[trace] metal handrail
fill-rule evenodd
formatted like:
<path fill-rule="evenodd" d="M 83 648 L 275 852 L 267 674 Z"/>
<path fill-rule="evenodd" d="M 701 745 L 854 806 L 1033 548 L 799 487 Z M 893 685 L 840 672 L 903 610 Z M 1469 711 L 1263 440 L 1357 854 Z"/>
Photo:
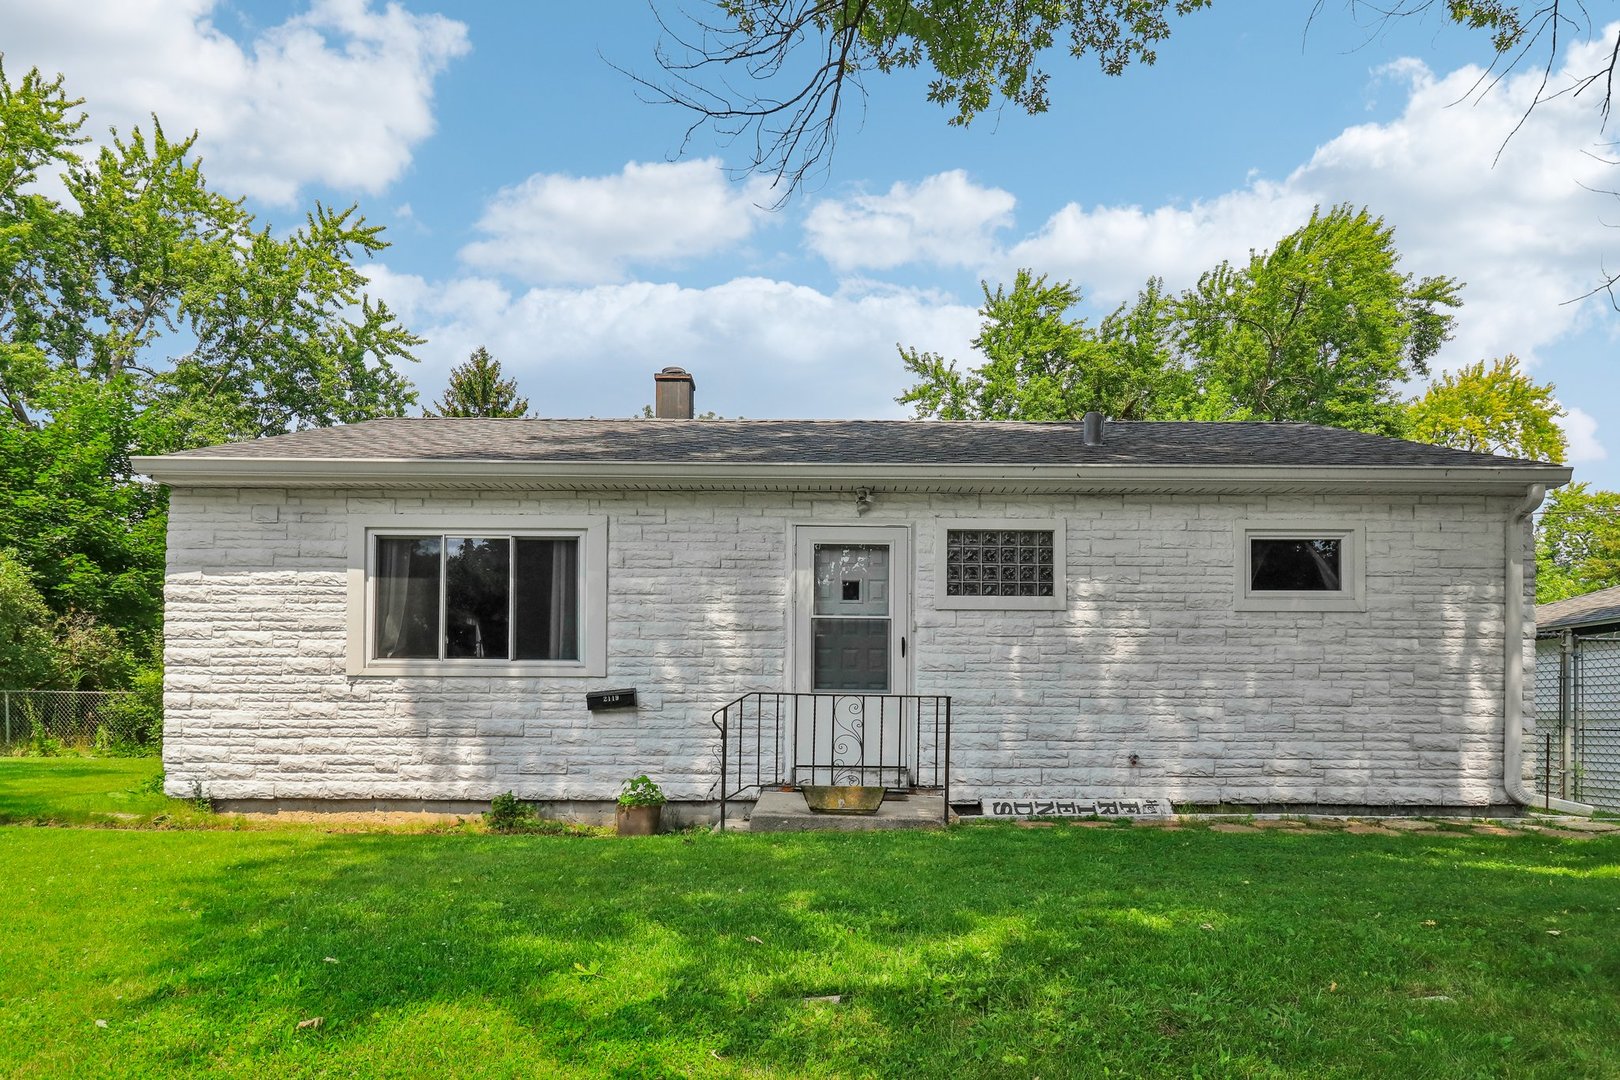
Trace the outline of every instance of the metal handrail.
<path fill-rule="evenodd" d="M 799 774 L 808 772 L 813 783 L 821 773 L 834 782 L 846 776 L 862 783 L 875 773 L 881 782 L 892 775 L 900 785 L 941 791 L 944 802 L 943 819 L 949 823 L 951 697 L 942 695 L 926 695 L 750 691 L 714 711 L 710 721 L 720 734 L 719 784 L 720 824 L 724 830 L 728 800 L 770 786 L 797 782 Z M 784 743 L 784 722 L 791 724 L 789 737 L 796 741 L 808 711 L 811 759 L 799 762 L 795 749 Z M 872 764 L 866 743 L 866 725 L 875 701 L 877 722 L 877 762 Z M 840 707 L 847 711 L 842 741 L 836 725 Z M 829 756 L 817 757 L 825 734 Z M 891 732 L 897 757 L 888 758 Z M 931 719 L 930 738 L 925 741 L 925 720 Z M 746 762 L 751 755 L 754 774 L 750 780 Z M 824 707 L 827 715 L 825 732 L 820 729 Z M 925 751 L 931 751 L 931 764 L 925 763 Z M 747 736 L 752 731 L 752 748 Z"/>

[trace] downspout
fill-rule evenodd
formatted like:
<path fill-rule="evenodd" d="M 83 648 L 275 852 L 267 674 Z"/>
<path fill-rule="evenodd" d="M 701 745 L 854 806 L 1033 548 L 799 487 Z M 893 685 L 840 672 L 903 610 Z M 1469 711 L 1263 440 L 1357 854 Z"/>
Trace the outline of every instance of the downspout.
<path fill-rule="evenodd" d="M 1533 485 L 1528 488 L 1525 499 L 1515 509 L 1504 527 L 1505 577 L 1504 622 L 1504 740 L 1503 753 L 1505 790 L 1510 799 L 1523 806 L 1590 815 L 1595 810 L 1592 806 L 1559 798 L 1539 797 L 1524 787 L 1523 775 L 1524 635 L 1524 600 L 1525 588 L 1524 549 L 1525 523 L 1542 502 L 1546 492 L 1546 485 Z"/>

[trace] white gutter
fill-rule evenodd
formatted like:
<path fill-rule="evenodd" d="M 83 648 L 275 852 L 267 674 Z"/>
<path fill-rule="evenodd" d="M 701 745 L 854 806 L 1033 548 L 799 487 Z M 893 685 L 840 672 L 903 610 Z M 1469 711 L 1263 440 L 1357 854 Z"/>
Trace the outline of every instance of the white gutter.
<path fill-rule="evenodd" d="M 1509 517 L 1504 529 L 1505 566 L 1504 635 L 1504 786 L 1509 799 L 1527 807 L 1557 810 L 1590 816 L 1595 810 L 1591 805 L 1535 794 L 1526 788 L 1523 781 L 1524 629 L 1525 578 L 1524 573 L 1524 524 L 1545 498 L 1546 486 L 1536 484 L 1529 487 L 1524 500 Z"/>
<path fill-rule="evenodd" d="M 883 491 L 1012 488 L 1022 491 L 1111 491 L 1216 490 L 1438 492 L 1518 493 L 1527 483 L 1554 485 L 1569 482 L 1570 470 L 1564 467 L 1304 466 L 1211 465 L 818 463 L 814 462 L 668 462 L 398 459 L 317 459 L 182 455 L 132 458 L 134 470 L 174 487 L 355 487 L 378 484 L 410 486 L 524 486 L 538 488 L 774 489 Z"/>

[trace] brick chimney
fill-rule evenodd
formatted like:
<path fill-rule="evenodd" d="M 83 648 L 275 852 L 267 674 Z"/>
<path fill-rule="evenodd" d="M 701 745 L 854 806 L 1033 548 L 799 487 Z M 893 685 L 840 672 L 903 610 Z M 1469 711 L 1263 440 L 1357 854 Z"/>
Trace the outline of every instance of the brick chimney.
<path fill-rule="evenodd" d="M 689 372 L 679 366 L 669 366 L 655 374 L 655 390 L 654 417 L 663 419 L 691 420 L 694 415 L 694 402 L 695 380 Z"/>

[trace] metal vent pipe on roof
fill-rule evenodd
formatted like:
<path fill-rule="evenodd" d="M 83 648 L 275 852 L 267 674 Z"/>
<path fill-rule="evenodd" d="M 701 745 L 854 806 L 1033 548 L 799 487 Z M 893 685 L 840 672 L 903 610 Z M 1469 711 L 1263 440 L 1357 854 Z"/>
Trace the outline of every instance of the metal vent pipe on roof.
<path fill-rule="evenodd" d="M 1103 415 L 1097 411 L 1089 411 L 1082 417 L 1082 440 L 1084 445 L 1091 446 L 1100 445 L 1103 440 Z"/>
<path fill-rule="evenodd" d="M 661 372 L 655 373 L 655 390 L 654 417 L 662 419 L 691 420 L 694 415 L 695 380 L 691 374 L 679 366 L 667 366 Z"/>

